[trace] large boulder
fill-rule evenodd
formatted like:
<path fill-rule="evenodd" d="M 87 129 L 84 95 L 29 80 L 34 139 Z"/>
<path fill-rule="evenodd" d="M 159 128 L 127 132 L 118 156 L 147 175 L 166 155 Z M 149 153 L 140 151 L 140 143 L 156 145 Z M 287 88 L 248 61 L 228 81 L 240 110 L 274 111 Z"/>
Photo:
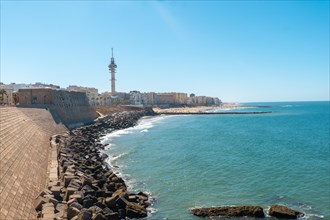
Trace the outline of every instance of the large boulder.
<path fill-rule="evenodd" d="M 139 203 L 135 203 L 129 202 L 131 203 L 127 203 L 126 210 L 126 216 L 129 218 L 143 218 L 147 217 L 147 212 L 146 208 L 138 204 Z"/>
<path fill-rule="evenodd" d="M 67 218 L 70 220 L 76 216 L 78 216 L 80 212 L 80 210 L 74 207 L 68 207 L 67 212 Z"/>
<path fill-rule="evenodd" d="M 218 207 L 200 208 L 198 208 L 192 209 L 192 213 L 196 216 L 203 217 L 217 216 L 228 217 L 256 217 L 261 218 L 265 217 L 263 210 L 263 208 L 259 206 L 222 206 Z"/>
<path fill-rule="evenodd" d="M 92 220 L 92 212 L 88 210 L 84 209 L 86 210 L 81 210 L 81 211 L 78 215 L 78 216 L 77 220 Z"/>
<path fill-rule="evenodd" d="M 278 218 L 295 219 L 299 218 L 304 216 L 304 214 L 300 212 L 296 211 L 285 206 L 279 205 L 272 205 L 269 210 L 269 215 Z"/>
<path fill-rule="evenodd" d="M 128 203 L 127 198 L 128 200 L 128 193 L 123 189 L 119 189 L 113 193 L 112 196 L 105 199 L 105 202 L 108 208 L 113 209 L 117 206 L 119 207 L 117 208 L 123 208 L 123 210 L 126 206 L 126 203 Z"/>
<path fill-rule="evenodd" d="M 49 199 L 45 198 L 41 196 L 38 196 L 34 201 L 34 206 L 36 211 L 41 211 L 42 209 L 42 205 L 49 202 Z"/>
<path fill-rule="evenodd" d="M 116 198 L 114 197 L 109 197 L 105 199 L 105 203 L 107 206 L 108 207 L 111 209 L 114 209 L 116 205 Z"/>
<path fill-rule="evenodd" d="M 98 214 L 94 214 L 92 218 L 92 220 L 107 220 L 107 218 L 101 213 L 96 213 Z"/>

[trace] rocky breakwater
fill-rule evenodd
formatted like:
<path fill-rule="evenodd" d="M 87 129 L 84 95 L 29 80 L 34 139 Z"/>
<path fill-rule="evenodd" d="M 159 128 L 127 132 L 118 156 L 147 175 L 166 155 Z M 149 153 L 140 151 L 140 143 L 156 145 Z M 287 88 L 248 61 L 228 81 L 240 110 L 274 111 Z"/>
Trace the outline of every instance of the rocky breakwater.
<path fill-rule="evenodd" d="M 100 137 L 114 130 L 127 128 L 135 125 L 142 116 L 150 115 L 154 114 L 153 111 L 143 110 L 117 113 L 99 120 L 91 125 L 75 129 L 63 135 L 58 135 L 54 137 L 53 143 L 56 143 L 58 155 L 58 169 L 59 181 L 50 183 L 48 189 L 42 191 L 35 201 L 35 208 L 40 213 L 38 217 L 46 219 L 102 220 L 133 218 L 142 218 L 147 217 L 147 212 L 146 208 L 150 205 L 148 195 L 142 192 L 136 193 L 128 192 L 124 180 L 113 172 L 105 162 L 107 155 L 101 153 L 105 146 L 100 143 Z"/>
<path fill-rule="evenodd" d="M 296 211 L 285 206 L 281 205 L 272 205 L 269 210 L 269 215 L 278 218 L 291 219 L 295 219 L 300 218 L 304 216 L 304 214 L 298 211 Z"/>
<path fill-rule="evenodd" d="M 191 210 L 193 215 L 200 217 L 211 217 L 215 216 L 224 217 L 248 217 L 261 218 L 265 218 L 265 216 L 263 208 L 259 206 L 218 206 L 220 207 L 197 208 Z M 303 213 L 293 210 L 285 206 L 279 205 L 272 205 L 269 210 L 269 216 L 275 217 L 281 219 L 297 219 L 303 217 L 304 215 Z"/>
<path fill-rule="evenodd" d="M 261 218 L 265 217 L 263 210 L 263 208 L 259 206 L 223 206 L 219 207 L 199 208 L 192 209 L 192 213 L 196 216 L 203 217 L 219 216 L 226 217 L 254 217 Z"/>

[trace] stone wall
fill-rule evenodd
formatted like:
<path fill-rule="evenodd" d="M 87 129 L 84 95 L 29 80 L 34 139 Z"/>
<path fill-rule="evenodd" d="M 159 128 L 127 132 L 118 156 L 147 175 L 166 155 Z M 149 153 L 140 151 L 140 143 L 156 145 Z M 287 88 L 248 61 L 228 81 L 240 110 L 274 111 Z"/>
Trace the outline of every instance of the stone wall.
<path fill-rule="evenodd" d="M 51 89 L 43 88 L 33 88 L 31 89 L 20 89 L 18 93 L 19 101 L 19 102 L 21 106 L 37 105 L 52 104 Z"/>
<path fill-rule="evenodd" d="M 62 91 L 52 90 L 52 103 L 53 101 L 52 107 L 55 109 L 56 113 L 60 118 L 63 123 L 69 128 L 77 127 L 82 125 L 88 123 L 92 122 L 97 116 L 97 114 L 93 108 L 89 105 L 87 97 L 85 93 L 81 92 L 74 92 Z"/>
<path fill-rule="evenodd" d="M 46 108 L 50 110 L 56 122 L 61 122 L 66 125 L 69 129 L 83 125 L 92 122 L 97 116 L 97 114 L 89 104 L 87 98 L 86 93 L 61 90 L 56 90 L 45 88 L 38 89 L 21 89 L 18 91 L 19 97 L 19 106 L 23 107 Z"/>
<path fill-rule="evenodd" d="M 51 114 L 46 109 L 6 107 L 0 107 L 0 199 L 0 220 L 11 219 L 36 219 L 36 212 L 33 203 L 39 192 L 46 186 L 47 178 L 47 171 L 50 145 L 49 141 L 50 135 L 67 131 L 64 127 L 53 122 Z"/>

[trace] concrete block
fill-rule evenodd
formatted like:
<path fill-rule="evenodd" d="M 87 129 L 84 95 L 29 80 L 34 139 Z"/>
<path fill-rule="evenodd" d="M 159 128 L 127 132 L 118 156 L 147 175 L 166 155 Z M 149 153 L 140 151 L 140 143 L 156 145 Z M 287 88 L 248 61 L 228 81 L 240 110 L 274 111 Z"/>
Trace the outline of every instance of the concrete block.
<path fill-rule="evenodd" d="M 36 211 L 41 211 L 42 209 L 42 205 L 49 202 L 49 199 L 47 199 L 43 197 L 40 196 L 38 197 L 34 200 L 34 207 Z"/>
<path fill-rule="evenodd" d="M 68 176 L 64 176 L 64 186 L 67 187 L 68 187 L 69 184 L 72 179 L 77 179 L 77 177 L 73 175 L 66 175 Z"/>
<path fill-rule="evenodd" d="M 75 194 L 73 193 L 79 189 L 72 187 L 68 187 L 66 190 L 65 197 L 65 201 L 68 201 L 70 196 L 70 195 Z"/>

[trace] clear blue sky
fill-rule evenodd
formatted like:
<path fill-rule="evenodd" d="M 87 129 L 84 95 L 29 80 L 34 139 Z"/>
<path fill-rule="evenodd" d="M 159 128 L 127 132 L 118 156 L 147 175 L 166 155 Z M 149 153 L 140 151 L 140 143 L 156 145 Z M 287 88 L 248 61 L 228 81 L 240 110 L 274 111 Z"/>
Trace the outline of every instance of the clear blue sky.
<path fill-rule="evenodd" d="M 329 1 L 133 1 L 1 1 L 1 82 L 32 83 L 36 82 L 51 83 L 65 87 L 72 85 L 95 87 L 101 92 L 110 90 L 110 77 L 107 66 L 110 62 L 112 46 L 117 66 L 117 91 L 128 92 L 132 90 L 166 92 L 183 92 L 201 95 L 216 96 L 227 102 L 329 100 Z"/>

